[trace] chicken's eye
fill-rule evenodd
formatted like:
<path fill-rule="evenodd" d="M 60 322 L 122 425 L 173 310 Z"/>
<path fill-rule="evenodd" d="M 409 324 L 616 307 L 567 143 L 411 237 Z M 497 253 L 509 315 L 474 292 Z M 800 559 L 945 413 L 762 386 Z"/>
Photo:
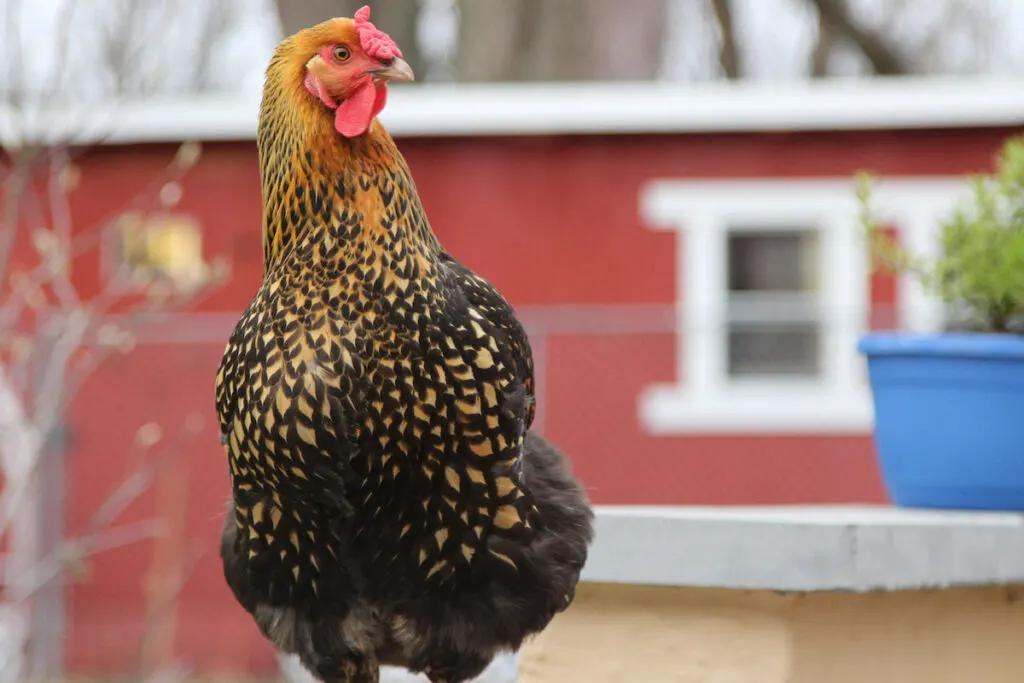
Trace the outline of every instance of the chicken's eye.
<path fill-rule="evenodd" d="M 345 62 L 350 58 L 351 54 L 349 49 L 343 45 L 338 45 L 333 48 L 332 54 L 333 58 L 336 62 Z"/>

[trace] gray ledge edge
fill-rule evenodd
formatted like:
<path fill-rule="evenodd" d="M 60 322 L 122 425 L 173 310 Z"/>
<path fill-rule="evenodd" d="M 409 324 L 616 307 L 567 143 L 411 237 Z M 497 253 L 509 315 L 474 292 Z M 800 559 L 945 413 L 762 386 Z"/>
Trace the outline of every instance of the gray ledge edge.
<path fill-rule="evenodd" d="M 817 591 L 869 592 L 971 586 L 1024 584 L 1024 515 L 1016 513 L 926 510 L 873 506 L 768 506 L 744 507 L 596 506 L 596 536 L 581 578 L 588 582 L 802 592 Z"/>

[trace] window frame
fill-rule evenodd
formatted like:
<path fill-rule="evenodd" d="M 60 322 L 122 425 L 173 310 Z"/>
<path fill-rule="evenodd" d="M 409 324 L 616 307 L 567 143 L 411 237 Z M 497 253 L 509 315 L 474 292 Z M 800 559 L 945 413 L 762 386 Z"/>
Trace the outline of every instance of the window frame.
<path fill-rule="evenodd" d="M 777 179 L 653 179 L 640 190 L 640 217 L 652 230 L 676 232 L 676 383 L 648 386 L 638 398 L 638 416 L 643 429 L 654 435 L 709 433 L 866 433 L 873 429 L 873 409 L 864 363 L 855 349 L 858 339 L 869 327 L 870 287 L 867 246 L 860 228 L 854 178 L 822 178 Z M 726 365 L 728 285 L 727 238 L 733 227 L 756 225 L 759 232 L 790 231 L 796 226 L 812 226 L 819 231 L 821 266 L 819 288 L 822 313 L 821 372 L 817 378 L 729 378 Z M 906 177 L 880 181 L 872 197 L 880 218 L 897 227 L 901 239 L 917 252 L 933 254 L 938 247 L 938 219 L 946 215 L 967 188 L 962 177 Z M 923 332 L 942 328 L 944 308 L 909 278 L 901 275 L 897 314 L 901 329 Z"/>

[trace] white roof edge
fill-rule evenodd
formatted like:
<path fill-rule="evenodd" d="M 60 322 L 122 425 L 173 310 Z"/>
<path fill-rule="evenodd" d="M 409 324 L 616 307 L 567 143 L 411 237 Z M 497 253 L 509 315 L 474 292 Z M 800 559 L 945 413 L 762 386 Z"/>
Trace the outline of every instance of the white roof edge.
<path fill-rule="evenodd" d="M 1024 125 L 1024 79 L 905 77 L 773 83 L 764 82 L 541 84 L 395 86 L 381 119 L 394 136 L 469 136 L 555 134 L 678 133 L 985 127 Z M 45 130 L 49 136 L 72 130 L 82 142 L 130 143 L 199 140 L 250 140 L 255 134 L 259 97 L 258 93 L 151 98 L 70 113 L 67 106 L 49 105 L 20 118 L 0 104 L 0 141 L 10 142 L 27 119 L 32 130 Z"/>

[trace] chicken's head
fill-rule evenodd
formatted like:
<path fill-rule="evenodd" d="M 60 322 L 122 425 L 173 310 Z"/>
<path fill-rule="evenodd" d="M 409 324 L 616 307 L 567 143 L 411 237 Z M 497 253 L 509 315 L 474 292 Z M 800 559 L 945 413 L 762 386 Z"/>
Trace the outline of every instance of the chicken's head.
<path fill-rule="evenodd" d="M 411 67 L 402 59 L 402 52 L 390 37 L 371 23 L 369 7 L 362 7 L 352 19 L 333 19 L 295 35 L 295 47 L 301 46 L 308 56 L 304 69 L 303 84 L 310 97 L 316 98 L 324 106 L 334 111 L 335 128 L 339 134 L 348 137 L 356 137 L 369 131 L 373 120 L 385 105 L 387 97 L 387 83 L 391 81 L 412 81 L 414 77 Z"/>

